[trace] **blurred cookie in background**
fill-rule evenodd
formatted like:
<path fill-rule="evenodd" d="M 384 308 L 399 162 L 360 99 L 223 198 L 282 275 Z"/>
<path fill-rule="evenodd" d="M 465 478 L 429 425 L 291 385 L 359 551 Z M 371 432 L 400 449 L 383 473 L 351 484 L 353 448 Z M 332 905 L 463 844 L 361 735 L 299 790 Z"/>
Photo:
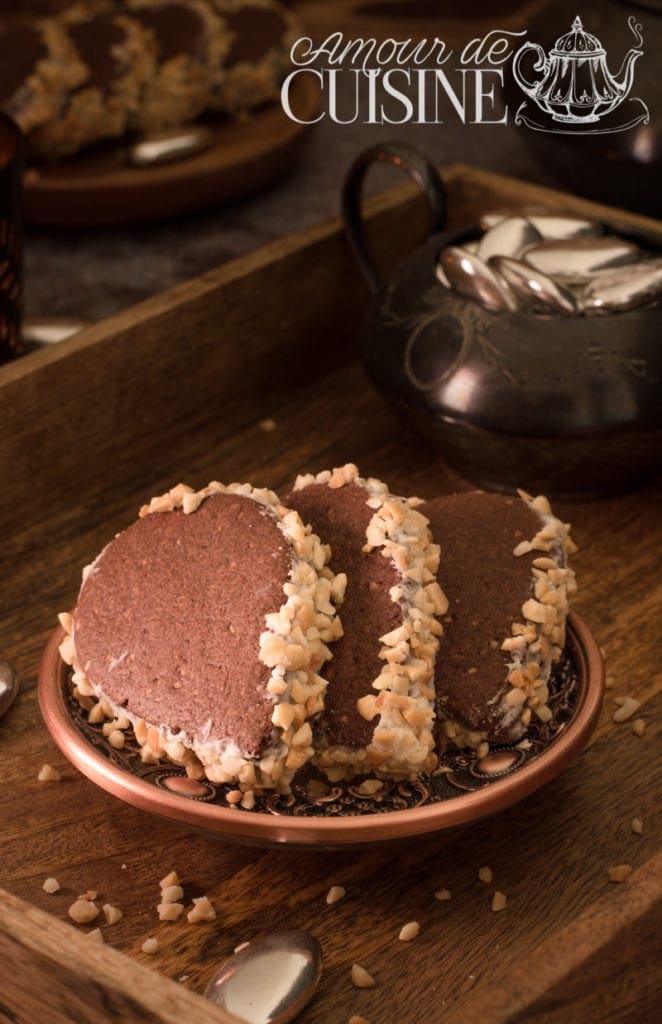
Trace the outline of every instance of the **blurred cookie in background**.
<path fill-rule="evenodd" d="M 211 4 L 202 0 L 182 0 L 178 2 L 155 2 L 151 0 L 128 0 L 126 10 L 153 38 L 156 48 L 156 67 L 153 75 L 145 87 L 140 105 L 131 120 L 131 127 L 149 132 L 188 122 L 198 117 L 207 106 L 213 69 L 223 64 L 229 45 L 229 40 Z"/>
<path fill-rule="evenodd" d="M 146 84 L 153 78 L 156 58 L 156 47 L 152 35 L 137 20 L 112 11 L 112 4 L 99 13 L 91 13 L 84 4 L 67 10 L 60 22 L 86 71 L 85 81 L 66 95 L 59 114 L 31 134 L 28 144 L 31 152 L 53 157 L 74 153 L 88 144 L 106 138 L 116 138 L 124 134 L 130 120 L 136 116 Z"/>
<path fill-rule="evenodd" d="M 16 123 L 25 134 L 56 118 L 61 110 L 68 92 L 82 83 L 87 75 L 87 70 L 66 34 L 56 21 L 48 19 L 36 19 L 28 22 L 22 20 L 0 23 L 0 106 Z"/>
<path fill-rule="evenodd" d="M 291 46 L 301 34 L 301 28 L 296 18 L 279 3 L 268 0 L 213 0 L 213 6 L 222 19 L 230 41 L 229 49 L 224 63 L 216 65 L 211 81 L 209 106 L 211 110 L 233 114 L 248 110 L 279 98 L 281 83 L 289 68 Z"/>

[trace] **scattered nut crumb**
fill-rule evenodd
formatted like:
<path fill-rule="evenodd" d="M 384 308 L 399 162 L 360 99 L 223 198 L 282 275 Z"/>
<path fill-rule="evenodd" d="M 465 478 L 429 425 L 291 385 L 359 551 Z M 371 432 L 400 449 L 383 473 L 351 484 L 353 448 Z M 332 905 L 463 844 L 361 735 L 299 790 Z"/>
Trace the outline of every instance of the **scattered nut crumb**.
<path fill-rule="evenodd" d="M 631 697 L 617 697 L 614 699 L 616 704 L 619 705 L 613 716 L 613 722 L 620 723 L 626 721 L 631 718 L 634 713 L 639 709 L 642 703 Z"/>
<path fill-rule="evenodd" d="M 123 916 L 123 911 L 119 908 L 109 904 L 104 904 L 102 908 L 107 924 L 111 925 L 117 923 Z"/>
<path fill-rule="evenodd" d="M 503 892 L 495 891 L 493 895 L 491 906 L 492 911 L 497 912 L 506 908 L 507 904 L 507 897 Z"/>
<path fill-rule="evenodd" d="M 91 922 L 98 915 L 99 911 L 93 902 L 85 899 L 78 899 L 69 907 L 68 912 L 69 916 L 77 923 L 82 924 Z"/>
<path fill-rule="evenodd" d="M 636 817 L 632 819 L 631 826 L 632 832 L 639 835 L 643 834 L 644 829 L 643 820 L 640 818 Z"/>
<path fill-rule="evenodd" d="M 43 782 L 55 782 L 60 781 L 62 777 L 60 773 L 49 764 L 45 763 L 40 770 L 38 774 L 38 781 Z"/>
<path fill-rule="evenodd" d="M 383 782 L 380 780 L 372 778 L 366 779 L 358 785 L 358 794 L 365 796 L 371 796 L 380 791 L 383 787 Z"/>
<path fill-rule="evenodd" d="M 615 676 L 608 675 L 605 679 L 605 689 L 612 689 L 615 684 Z"/>
<path fill-rule="evenodd" d="M 367 988 L 375 986 L 375 982 L 371 975 L 361 966 L 355 963 L 351 967 L 351 980 L 354 985 L 359 988 Z"/>
<path fill-rule="evenodd" d="M 240 803 L 243 795 L 240 790 L 232 790 L 226 793 L 226 801 L 231 805 L 236 805 Z"/>
<path fill-rule="evenodd" d="M 97 900 L 98 892 L 93 890 L 89 890 L 84 893 L 80 894 L 77 898 L 78 900 L 91 901 Z"/>
<path fill-rule="evenodd" d="M 481 881 L 489 885 L 493 880 L 493 873 L 490 868 L 485 866 L 478 869 L 478 876 Z"/>
<path fill-rule="evenodd" d="M 613 882 L 623 882 L 632 872 L 632 866 L 628 864 L 622 864 L 607 868 L 609 879 Z"/>
<path fill-rule="evenodd" d="M 127 870 L 127 865 L 124 863 L 122 863 L 121 866 L 121 870 Z"/>
<path fill-rule="evenodd" d="M 446 901 L 451 899 L 451 892 L 447 889 L 439 889 L 434 894 L 436 900 L 442 901 Z"/>
<path fill-rule="evenodd" d="M 187 913 L 187 918 L 190 923 L 197 923 L 203 921 L 210 921 L 216 919 L 216 913 L 207 896 L 203 896 L 193 899 L 194 908 Z"/>
<path fill-rule="evenodd" d="M 170 885 L 162 887 L 161 892 L 161 902 L 166 904 L 179 902 L 182 898 L 184 894 L 183 888 L 179 885 Z"/>
<path fill-rule="evenodd" d="M 349 1019 L 348 1024 L 369 1024 L 369 1022 L 363 1017 L 359 1015 L 352 1015 Z"/>
<path fill-rule="evenodd" d="M 243 794 L 241 801 L 241 807 L 247 810 L 252 810 L 255 805 L 255 796 L 253 792 L 249 790 Z"/>
<path fill-rule="evenodd" d="M 177 902 L 166 902 L 156 905 L 160 921 L 174 921 L 178 919 L 184 910 L 184 904 Z"/>
<path fill-rule="evenodd" d="M 404 925 L 401 929 L 398 936 L 399 940 L 408 942 L 417 937 L 419 933 L 420 929 L 419 923 L 415 921 L 411 921 Z"/>
<path fill-rule="evenodd" d="M 632 730 L 634 734 L 640 737 L 644 734 L 646 728 L 646 724 L 645 720 L 641 718 L 636 718 L 632 723 Z"/>
<path fill-rule="evenodd" d="M 108 740 L 109 744 L 116 749 L 122 749 L 125 744 L 125 734 L 117 728 L 110 733 Z"/>
<path fill-rule="evenodd" d="M 234 948 L 234 952 L 235 954 L 248 947 L 250 943 L 249 941 L 244 941 Z"/>
<path fill-rule="evenodd" d="M 345 888 L 338 885 L 333 885 L 326 894 L 326 904 L 331 905 L 343 898 L 345 895 Z"/>
<path fill-rule="evenodd" d="M 42 886 L 43 891 L 50 894 L 54 894 L 60 890 L 60 886 L 57 880 L 53 877 L 48 877 L 44 882 Z"/>
<path fill-rule="evenodd" d="M 102 933 L 99 928 L 95 928 L 88 933 L 88 938 L 92 940 L 100 943 L 104 943 L 104 938 Z"/>
<path fill-rule="evenodd" d="M 161 889 L 163 889 L 173 885 L 179 885 L 179 879 L 176 872 L 172 871 L 166 876 L 161 880 L 159 884 Z"/>
<path fill-rule="evenodd" d="M 150 937 L 145 940 L 141 946 L 141 949 L 144 953 L 151 954 L 155 953 L 159 949 L 159 944 L 158 940 L 154 937 Z"/>
<path fill-rule="evenodd" d="M 262 430 L 267 433 L 273 432 L 276 428 L 276 421 L 271 418 L 266 418 L 259 422 L 259 425 Z"/>

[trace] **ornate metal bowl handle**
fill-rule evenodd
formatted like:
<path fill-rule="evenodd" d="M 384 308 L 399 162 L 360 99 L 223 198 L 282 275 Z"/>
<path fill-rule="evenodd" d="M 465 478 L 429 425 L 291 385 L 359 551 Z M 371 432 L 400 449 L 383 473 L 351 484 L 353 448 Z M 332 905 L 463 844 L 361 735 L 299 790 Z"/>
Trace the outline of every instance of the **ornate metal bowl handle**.
<path fill-rule="evenodd" d="M 548 57 L 541 45 L 527 42 L 518 50 L 513 59 L 512 66 L 512 70 L 514 78 L 523 91 L 532 98 L 535 99 L 536 91 L 540 83 L 531 83 L 521 74 L 520 67 L 521 59 L 527 51 L 533 50 L 537 54 L 537 59 L 534 65 L 534 70 L 541 70 L 546 71 L 548 63 Z"/>
<path fill-rule="evenodd" d="M 428 204 L 428 234 L 442 230 L 445 224 L 447 204 L 445 188 L 435 167 L 420 151 L 404 144 L 385 142 L 365 150 L 351 165 L 344 182 L 342 198 L 342 213 L 345 227 L 354 258 L 363 276 L 373 293 L 379 291 L 379 276 L 367 245 L 361 208 L 362 187 L 367 171 L 373 162 L 388 162 L 404 169 L 414 179 L 426 196 Z"/>

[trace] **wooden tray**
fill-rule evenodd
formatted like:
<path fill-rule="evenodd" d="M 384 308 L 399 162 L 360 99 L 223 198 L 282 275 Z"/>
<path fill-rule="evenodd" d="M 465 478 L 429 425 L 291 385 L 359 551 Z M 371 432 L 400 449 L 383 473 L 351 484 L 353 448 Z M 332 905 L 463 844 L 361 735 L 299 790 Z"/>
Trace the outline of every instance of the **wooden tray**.
<path fill-rule="evenodd" d="M 203 123 L 214 132 L 211 149 L 175 163 L 145 168 L 127 166 L 124 156 L 125 143 L 101 144 L 80 154 L 55 163 L 29 167 L 24 177 L 24 214 L 27 223 L 42 225 L 79 226 L 99 226 L 152 221 L 228 202 L 259 188 L 286 171 L 294 162 L 308 127 L 290 120 L 277 103 L 257 111 L 243 121 L 226 118 L 206 118 Z M 296 79 L 292 91 L 292 108 L 303 121 L 313 119 L 319 103 L 319 90 L 310 75 Z"/>
<path fill-rule="evenodd" d="M 5 493 L 0 509 L 2 602 L 0 654 L 17 665 L 24 689 L 0 725 L 0 880 L 9 893 L 0 897 L 0 1017 L 19 1022 L 224 1020 L 196 995 L 232 948 L 260 931 L 288 927 L 312 931 L 322 943 L 326 965 L 319 992 L 300 1019 L 305 1024 L 347 1020 L 358 1013 L 374 1024 L 494 1024 L 657 1020 L 661 885 L 655 757 L 661 707 L 656 601 L 659 591 L 660 485 L 607 501 L 557 506 L 579 544 L 577 608 L 604 647 L 613 684 L 592 742 L 575 764 L 536 795 L 492 820 L 401 850 L 332 853 L 231 847 L 147 817 L 92 786 L 61 757 L 41 722 L 35 688 L 39 657 L 59 610 L 72 606 L 82 567 L 114 532 L 131 522 L 141 501 L 182 478 L 196 485 L 214 478 L 287 486 L 294 473 L 355 460 L 365 473 L 388 479 L 394 489 L 428 495 L 470 487 L 406 431 L 373 390 L 356 359 L 357 324 L 369 298 L 353 267 L 338 223 L 331 223 L 288 237 L 86 330 L 75 338 L 0 368 L 0 464 Z M 486 208 L 531 202 L 600 216 L 601 207 L 456 164 L 446 169 L 453 225 L 471 222 Z M 386 267 L 413 245 L 426 222 L 423 203 L 408 185 L 368 203 L 373 241 Z M 200 926 L 157 922 L 158 880 L 174 868 L 182 877 L 187 900 L 207 892 L 218 911 L 217 921 Z M 107 946 L 96 946 L 66 920 L 69 903 L 88 888 L 125 911 L 119 924 L 102 927 Z M 636 695 L 647 726 L 642 738 L 612 720 L 614 695 Z M 349 981 L 353 961 L 374 973 L 376 988 L 357 991 Z M 608 881 L 607 866 L 629 862 L 634 872 L 622 886 Z M 63 771 L 62 783 L 39 784 L 36 775 L 45 761 Z M 421 935 L 409 945 L 398 941 L 400 927 L 418 919 Z M 345 886 L 346 898 L 328 908 L 324 895 L 332 883 Z M 489 909 L 494 888 L 508 894 L 508 908 L 497 915 Z M 139 947 L 153 933 L 162 943 L 151 958 Z M 495 871 L 492 887 L 479 882 L 476 871 L 485 864 Z M 49 897 L 40 886 L 52 874 L 62 891 Z M 645 220 L 622 213 L 622 223 L 646 227 Z M 643 836 L 630 831 L 634 815 L 644 820 Z M 448 903 L 434 900 L 440 887 L 452 891 Z"/>

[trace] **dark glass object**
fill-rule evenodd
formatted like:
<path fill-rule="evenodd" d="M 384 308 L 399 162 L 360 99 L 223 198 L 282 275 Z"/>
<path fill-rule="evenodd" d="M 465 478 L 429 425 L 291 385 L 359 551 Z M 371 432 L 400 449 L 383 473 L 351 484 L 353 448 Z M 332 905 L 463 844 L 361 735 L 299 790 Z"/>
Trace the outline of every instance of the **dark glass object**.
<path fill-rule="evenodd" d="M 23 246 L 21 204 L 23 143 L 20 131 L 8 117 L 0 112 L 0 364 L 22 354 L 21 323 L 23 293 L 22 288 L 22 252 Z"/>

